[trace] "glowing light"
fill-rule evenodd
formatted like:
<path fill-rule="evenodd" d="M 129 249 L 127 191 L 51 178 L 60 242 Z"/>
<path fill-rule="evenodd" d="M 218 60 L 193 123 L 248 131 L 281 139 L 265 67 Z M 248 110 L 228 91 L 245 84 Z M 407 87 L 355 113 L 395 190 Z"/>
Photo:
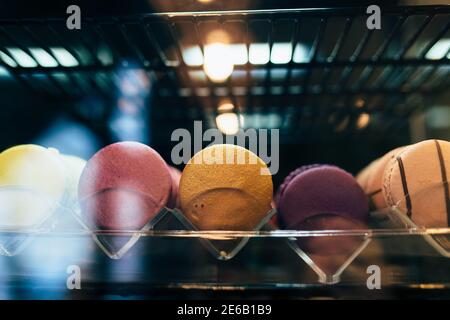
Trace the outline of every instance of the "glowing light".
<path fill-rule="evenodd" d="M 50 48 L 51 51 L 57 60 L 58 60 L 59 64 L 65 67 L 71 67 L 78 66 L 79 64 L 75 57 L 69 52 L 65 49 L 61 47 L 53 47 L 55 48 Z"/>
<path fill-rule="evenodd" d="M 235 65 L 244 65 L 249 62 L 255 65 L 267 64 L 269 61 L 275 64 L 287 64 L 292 60 L 297 63 L 308 62 L 308 52 L 305 46 L 297 44 L 292 54 L 292 43 L 286 42 L 274 43 L 271 51 L 268 43 L 255 43 L 250 45 L 248 51 L 245 43 L 236 43 L 232 44 L 228 43 L 229 39 L 222 31 L 213 31 L 211 35 L 207 37 L 212 41 L 205 45 L 205 55 L 209 52 L 214 51 L 219 44 L 222 52 L 216 52 L 222 59 L 226 59 L 225 63 L 230 64 L 229 60 Z M 182 54 L 184 62 L 189 66 L 201 66 L 207 59 L 203 55 L 199 46 L 190 46 L 184 48 Z"/>
<path fill-rule="evenodd" d="M 274 43 L 272 47 L 270 61 L 275 64 L 286 64 L 290 62 L 291 61 L 292 53 L 292 47 L 291 43 Z"/>
<path fill-rule="evenodd" d="M 230 44 L 229 47 L 229 51 L 232 60 L 235 65 L 243 65 L 247 63 L 248 61 L 248 54 L 247 49 L 245 44 Z"/>
<path fill-rule="evenodd" d="M 207 76 L 214 82 L 220 83 L 225 81 L 232 73 L 234 68 L 234 64 L 229 50 L 229 46 L 223 43 L 213 43 L 205 46 L 204 70 Z"/>
<path fill-rule="evenodd" d="M 437 42 L 430 49 L 425 56 L 426 59 L 435 60 L 443 59 L 450 48 L 450 39 L 442 39 Z M 448 58 L 450 58 L 450 52 L 447 57 Z"/>
<path fill-rule="evenodd" d="M 296 44 L 292 60 L 296 63 L 303 63 L 308 62 L 309 54 L 309 53 L 306 47 L 303 45 L 299 43 Z"/>
<path fill-rule="evenodd" d="M 58 62 L 47 52 L 44 50 L 40 48 L 30 48 L 29 50 L 37 62 L 43 67 L 54 67 L 58 66 Z"/>
<path fill-rule="evenodd" d="M 6 54 L 4 52 L 0 51 L 0 57 L 8 66 L 13 67 L 17 67 L 18 65 L 17 63 Z"/>
<path fill-rule="evenodd" d="M 18 48 L 6 48 L 14 60 L 18 62 L 16 63 L 22 67 L 30 68 L 34 67 L 38 66 L 37 62 L 29 55 L 25 52 L 22 50 Z"/>
<path fill-rule="evenodd" d="M 270 58 L 270 49 L 268 44 L 262 43 L 254 43 L 256 44 L 251 44 L 249 48 L 249 62 L 256 65 L 261 64 L 266 64 L 269 62 Z"/>
<path fill-rule="evenodd" d="M 224 112 L 225 111 L 232 111 L 234 109 L 234 105 L 231 103 L 225 102 L 227 103 L 223 103 L 218 107 L 218 111 Z"/>
<path fill-rule="evenodd" d="M 360 129 L 366 128 L 370 121 L 370 115 L 367 113 L 362 113 L 359 117 L 357 121 L 357 127 Z"/>
<path fill-rule="evenodd" d="M 203 63 L 203 56 L 201 50 L 199 46 L 193 46 L 184 48 L 182 53 L 184 62 L 189 66 L 201 66 Z"/>
<path fill-rule="evenodd" d="M 227 112 L 229 113 L 225 113 L 219 114 L 216 118 L 216 124 L 219 130 L 223 133 L 227 135 L 232 135 L 236 134 L 239 130 L 239 118 L 236 113 L 235 113 Z"/>

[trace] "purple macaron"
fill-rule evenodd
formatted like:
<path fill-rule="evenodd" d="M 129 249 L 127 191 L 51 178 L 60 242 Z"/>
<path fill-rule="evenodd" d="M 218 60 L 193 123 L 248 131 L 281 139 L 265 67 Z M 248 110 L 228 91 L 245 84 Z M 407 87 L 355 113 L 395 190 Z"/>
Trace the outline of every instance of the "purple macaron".
<path fill-rule="evenodd" d="M 353 176 L 349 173 L 333 165 L 325 165 L 313 164 L 315 165 L 302 166 L 287 176 L 280 188 L 276 197 L 276 205 L 279 217 L 280 226 L 284 229 L 297 230 L 303 230 L 302 226 L 310 219 L 319 216 L 333 216 L 354 222 L 358 225 L 366 224 L 368 219 L 369 213 L 368 201 L 364 193 Z"/>

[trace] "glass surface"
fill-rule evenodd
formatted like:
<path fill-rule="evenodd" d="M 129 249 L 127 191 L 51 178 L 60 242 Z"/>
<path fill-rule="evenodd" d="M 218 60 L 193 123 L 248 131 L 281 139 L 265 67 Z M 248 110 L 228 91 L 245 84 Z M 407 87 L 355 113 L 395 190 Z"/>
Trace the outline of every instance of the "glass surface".
<path fill-rule="evenodd" d="M 61 217 L 53 230 L 4 230 L 0 232 L 1 244 L 8 243 L 11 248 L 20 243 L 12 255 L 5 250 L 0 251 L 0 287 L 4 294 L 20 285 L 46 288 L 49 295 L 54 294 L 59 298 L 68 298 L 78 294 L 67 289 L 66 282 L 73 266 L 79 267 L 82 286 L 91 290 L 82 292 L 81 297 L 113 294 L 138 295 L 154 290 L 190 289 L 201 290 L 223 289 L 236 290 L 280 290 L 306 288 L 312 289 L 324 286 L 339 291 L 352 286 L 363 297 L 370 292 L 367 288 L 368 268 L 379 267 L 384 297 L 395 296 L 395 288 L 402 287 L 410 288 L 421 287 L 450 289 L 449 256 L 450 228 L 399 227 L 396 217 L 400 219 L 405 214 L 394 208 L 383 218 L 375 217 L 368 230 L 333 230 L 311 231 L 274 230 L 269 222 L 254 231 L 194 231 L 178 211 L 164 210 L 157 223 L 140 231 L 91 231 L 81 227 L 78 221 L 72 216 Z M 301 249 L 301 239 L 321 240 L 315 252 L 306 252 Z M 336 251 L 325 248 L 332 242 Z M 267 215 L 267 221 L 274 211 Z"/>

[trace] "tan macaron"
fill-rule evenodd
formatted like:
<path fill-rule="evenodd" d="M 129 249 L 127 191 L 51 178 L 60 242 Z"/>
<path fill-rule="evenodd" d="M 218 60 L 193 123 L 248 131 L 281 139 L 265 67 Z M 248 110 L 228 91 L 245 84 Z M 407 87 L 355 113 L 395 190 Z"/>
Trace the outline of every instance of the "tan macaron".
<path fill-rule="evenodd" d="M 371 169 L 370 173 L 367 179 L 367 184 L 365 190 L 366 195 L 368 196 L 370 201 L 370 205 L 375 209 L 383 209 L 387 207 L 382 191 L 383 177 L 386 167 L 390 161 L 396 157 L 405 147 L 400 147 L 390 151 L 380 158 L 378 160 Z"/>
<path fill-rule="evenodd" d="M 363 189 L 365 193 L 369 198 L 370 204 L 371 209 L 383 209 L 387 207 L 382 191 L 383 176 L 385 168 L 389 161 L 393 158 L 400 152 L 405 148 L 403 147 L 399 147 L 395 149 L 390 151 L 381 157 L 373 161 L 363 169 L 359 173 L 356 178 L 358 182 Z"/>
<path fill-rule="evenodd" d="M 356 177 L 355 177 L 358 183 L 363 189 L 366 193 L 367 184 L 370 174 L 371 176 L 372 169 L 376 164 L 379 160 L 380 159 L 375 159 L 366 166 L 358 173 Z"/>
<path fill-rule="evenodd" d="M 212 145 L 195 154 L 183 170 L 179 190 L 181 207 L 185 216 L 200 230 L 252 230 L 258 225 L 271 208 L 273 188 L 271 175 L 265 163 L 253 153 L 246 149 L 235 145 Z"/>
<path fill-rule="evenodd" d="M 411 218 L 413 222 L 419 226 L 430 227 L 448 227 L 450 220 L 450 209 L 448 177 L 450 177 L 450 142 L 441 140 L 427 140 L 407 147 L 393 158 L 388 164 L 384 172 L 382 189 L 386 203 L 390 206 L 396 206 Z"/>

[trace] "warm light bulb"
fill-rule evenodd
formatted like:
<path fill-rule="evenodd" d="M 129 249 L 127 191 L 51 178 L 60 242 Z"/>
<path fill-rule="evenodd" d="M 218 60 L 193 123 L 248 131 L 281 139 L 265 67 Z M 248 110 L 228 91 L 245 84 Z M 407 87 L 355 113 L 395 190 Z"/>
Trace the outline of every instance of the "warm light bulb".
<path fill-rule="evenodd" d="M 234 109 L 234 105 L 232 103 L 224 102 L 226 103 L 222 103 L 218 108 L 218 111 L 224 112 L 225 111 L 232 111 Z"/>
<path fill-rule="evenodd" d="M 237 115 L 237 114 L 228 112 L 230 113 L 225 113 L 219 114 L 216 118 L 216 123 L 219 130 L 223 133 L 227 135 L 232 135 L 236 134 L 239 130 L 239 119 Z"/>
<path fill-rule="evenodd" d="M 357 121 L 357 127 L 360 129 L 366 128 L 370 121 L 370 115 L 367 113 L 362 113 L 359 117 Z"/>
<path fill-rule="evenodd" d="M 204 53 L 204 70 L 207 76 L 214 82 L 218 83 L 223 82 L 232 74 L 234 67 L 232 56 L 229 52 L 229 46 L 225 44 L 221 43 L 212 43 L 205 46 Z"/>

